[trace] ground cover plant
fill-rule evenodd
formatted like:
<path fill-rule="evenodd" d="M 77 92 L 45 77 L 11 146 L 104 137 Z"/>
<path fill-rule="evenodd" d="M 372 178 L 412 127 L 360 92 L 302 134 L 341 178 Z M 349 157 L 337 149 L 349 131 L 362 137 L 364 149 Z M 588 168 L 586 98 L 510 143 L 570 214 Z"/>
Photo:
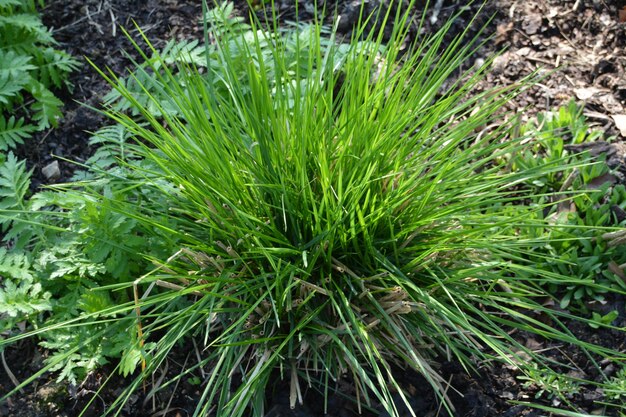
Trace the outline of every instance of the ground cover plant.
<path fill-rule="evenodd" d="M 5 151 L 19 145 L 34 132 L 56 125 L 61 113 L 62 101 L 57 98 L 51 90 L 69 86 L 66 80 L 69 73 L 77 68 L 78 62 L 62 51 L 54 48 L 55 42 L 50 32 L 43 24 L 36 8 L 44 5 L 44 1 L 26 0 L 5 0 L 0 2 L 0 150 Z"/>
<path fill-rule="evenodd" d="M 541 166 L 565 159 L 578 162 L 580 166 L 549 174 L 524 185 L 533 195 L 534 203 L 541 203 L 553 193 L 567 192 L 570 196 L 540 215 L 551 222 L 566 226 L 545 231 L 550 235 L 550 244 L 545 248 L 552 256 L 547 259 L 535 258 L 536 262 L 569 277 L 576 277 L 578 281 L 569 283 L 548 281 L 550 294 L 561 294 L 560 306 L 565 309 L 573 302 L 583 310 L 603 301 L 606 293 L 623 293 L 626 288 L 623 269 L 626 262 L 626 253 L 618 239 L 625 224 L 626 190 L 622 184 L 617 184 L 616 178 L 604 162 L 605 154 L 593 155 L 588 151 L 577 151 L 577 146 L 605 139 L 600 131 L 590 131 L 580 108 L 573 101 L 566 106 L 540 115 L 521 129 L 532 137 L 525 149 L 504 159 L 504 163 L 513 170 L 523 170 L 533 166 Z M 615 318 L 618 312 L 613 310 L 607 318 Z M 613 234 L 609 228 L 614 228 Z"/>
<path fill-rule="evenodd" d="M 393 395 L 403 391 L 394 374 L 398 368 L 410 367 L 424 375 L 447 408 L 447 386 L 436 368 L 439 358 L 455 358 L 471 371 L 481 359 L 505 361 L 538 380 L 534 367 L 525 368 L 526 357 L 542 365 L 542 380 L 556 374 L 541 357 L 509 335 L 510 328 L 581 346 L 593 357 L 619 358 L 619 354 L 574 339 L 563 322 L 578 317 L 543 304 L 553 285 L 567 285 L 577 280 L 552 266 L 562 251 L 551 252 L 556 226 L 543 216 L 572 196 L 523 188 L 576 169 L 585 170 L 590 161 L 559 155 L 537 166 L 504 168 L 500 161 L 525 152 L 527 136 L 511 137 L 499 109 L 522 85 L 467 98 L 467 93 L 482 77 L 486 68 L 470 71 L 448 90 L 442 87 L 478 46 L 458 39 L 444 46 L 445 29 L 402 50 L 410 18 L 400 10 L 365 17 L 350 43 L 335 42 L 332 29 L 326 39 L 318 23 L 283 34 L 228 19 L 228 6 L 210 11 L 213 43 L 205 48 L 194 44 L 171 45 L 162 53 L 150 48 L 133 74 L 124 80 L 103 72 L 117 91 L 110 96 L 109 116 L 118 124 L 97 133 L 92 141 L 103 145 L 76 182 L 35 196 L 13 212 L 12 237 L 27 254 L 11 263 L 39 280 L 26 299 L 42 303 L 11 311 L 9 329 L 25 316 L 39 327 L 40 311 L 54 311 L 45 327 L 4 340 L 2 346 L 28 336 L 42 336 L 44 346 L 58 353 L 49 358 L 46 370 L 60 370 L 60 376 L 78 382 L 89 371 L 118 356 L 120 373 L 137 376 L 108 413 L 118 414 L 133 392 L 165 363 L 171 351 L 193 336 L 202 355 L 184 374 L 158 387 L 163 390 L 209 365 L 196 415 L 206 415 L 214 405 L 226 415 L 265 415 L 265 388 L 276 374 L 290 381 L 292 405 L 298 404 L 307 385 L 331 392 L 339 379 L 350 377 L 356 386 L 356 401 L 364 408 L 380 402 L 391 416 L 401 407 Z M 365 32 L 367 18 L 396 21 L 391 40 L 383 42 L 383 32 Z M 27 190 L 27 174 L 17 169 L 19 179 L 6 181 Z M 562 234 L 558 241 L 573 244 L 590 239 Z M 582 322 L 610 328 L 610 323 L 582 318 Z M 502 128 L 486 130 L 496 120 Z M 18 293 L 7 285 L 3 294 Z"/>
<path fill-rule="evenodd" d="M 63 103 L 53 94 L 52 89 L 72 88 L 67 79 L 69 73 L 77 68 L 78 62 L 62 51 L 55 49 L 55 43 L 50 30 L 43 25 L 37 7 L 43 7 L 44 1 L 20 0 L 0 0 L 0 152 L 0 208 L 4 211 L 0 223 L 4 245 L 0 250 L 0 269 L 2 276 L 2 289 L 0 293 L 0 329 L 13 329 L 15 324 L 26 317 L 36 317 L 38 313 L 51 309 L 50 293 L 43 291 L 43 286 L 32 268 L 33 259 L 30 253 L 31 242 L 41 235 L 42 230 L 30 227 L 25 221 L 33 219 L 25 213 L 31 210 L 29 199 L 30 172 L 26 169 L 26 161 L 21 161 L 14 155 L 13 150 L 36 131 L 40 131 L 57 125 Z"/>

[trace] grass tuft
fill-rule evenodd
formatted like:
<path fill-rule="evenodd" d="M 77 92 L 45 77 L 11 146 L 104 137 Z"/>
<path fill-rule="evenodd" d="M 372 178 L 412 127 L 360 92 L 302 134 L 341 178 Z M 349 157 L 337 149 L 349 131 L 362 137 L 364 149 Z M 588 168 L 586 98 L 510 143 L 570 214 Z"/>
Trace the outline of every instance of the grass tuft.
<path fill-rule="evenodd" d="M 470 371 L 479 360 L 496 359 L 523 369 L 526 358 L 541 358 L 510 336 L 511 328 L 578 345 L 594 353 L 610 355 L 601 348 L 577 341 L 561 320 L 575 317 L 545 306 L 544 281 L 565 278 L 529 263 L 528 253 L 548 242 L 526 231 L 548 227 L 540 214 L 548 204 L 527 204 L 529 195 L 515 186 L 565 169 L 563 159 L 519 171 L 504 170 L 499 161 L 522 150 L 524 138 L 507 136 L 513 122 L 500 110 L 527 83 L 470 95 L 487 70 L 467 65 L 480 42 L 464 33 L 448 41 L 450 22 L 436 33 L 405 44 L 411 21 L 410 9 L 388 8 L 373 16 L 363 16 L 350 43 L 335 42 L 336 34 L 315 23 L 290 35 L 264 31 L 254 19 L 250 31 L 226 24 L 211 32 L 216 46 L 203 69 L 180 60 L 175 72 L 143 36 L 149 50 L 142 53 L 149 65 L 138 68 L 132 82 L 143 92 L 141 101 L 115 73 L 101 73 L 131 106 L 133 115 L 111 108 L 107 114 L 137 140 L 132 157 L 120 162 L 141 179 L 127 187 L 148 190 L 151 197 L 138 202 L 109 195 L 89 197 L 162 239 L 171 250 L 167 258 L 152 257 L 154 270 L 99 290 L 134 289 L 134 300 L 96 314 L 134 317 L 132 341 L 122 358 L 120 368 L 125 375 L 141 367 L 141 373 L 110 409 L 117 413 L 145 378 L 163 366 L 170 352 L 191 336 L 198 344 L 200 358 L 185 373 L 161 386 L 171 385 L 200 367 L 210 368 L 195 415 L 207 415 L 214 406 L 225 416 L 265 415 L 265 390 L 277 370 L 290 382 L 292 407 L 301 401 L 304 388 L 320 380 L 326 388 L 345 377 L 353 379 L 360 404 L 381 404 L 390 415 L 399 414 L 391 395 L 397 391 L 406 400 L 393 370 L 410 368 L 422 374 L 438 393 L 445 408 L 452 413 L 446 382 L 438 372 L 437 359 L 457 359 Z M 389 40 L 382 30 L 364 31 L 372 18 L 394 27 Z M 151 85 L 141 83 L 150 74 Z"/>

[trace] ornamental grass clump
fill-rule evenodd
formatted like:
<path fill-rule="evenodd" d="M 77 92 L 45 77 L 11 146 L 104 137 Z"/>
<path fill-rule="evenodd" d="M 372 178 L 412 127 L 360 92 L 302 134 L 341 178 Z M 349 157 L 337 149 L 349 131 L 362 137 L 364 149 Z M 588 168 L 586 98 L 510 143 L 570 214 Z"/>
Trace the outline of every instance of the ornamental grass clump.
<path fill-rule="evenodd" d="M 265 415 L 265 390 L 275 373 L 290 381 L 292 406 L 302 401 L 303 390 L 311 384 L 328 393 L 339 379 L 349 378 L 355 383 L 357 401 L 365 406 L 380 403 L 392 416 L 398 413 L 391 392 L 404 392 L 396 381 L 394 369 L 409 368 L 421 373 L 436 390 L 447 409 L 446 382 L 438 372 L 436 359 L 456 359 L 470 370 L 479 359 L 496 358 L 520 367 L 519 354 L 535 355 L 508 335 L 511 327 L 570 342 L 574 338 L 531 317 L 529 311 L 542 312 L 559 324 L 557 314 L 542 306 L 540 285 L 533 285 L 533 273 L 545 280 L 547 274 L 524 262 L 524 252 L 542 242 L 519 235 L 518 227 L 543 226 L 534 214 L 545 207 L 523 205 L 525 196 L 513 186 L 561 168 L 557 164 L 518 172 L 505 172 L 494 160 L 516 152 L 522 139 L 506 139 L 508 124 L 500 109 L 522 86 L 470 95 L 487 70 L 467 64 L 479 43 L 462 35 L 447 41 L 450 23 L 434 34 L 406 43 L 411 13 L 389 8 L 361 18 L 349 43 L 336 43 L 334 30 L 326 39 L 318 22 L 290 37 L 257 28 L 228 37 L 228 24 L 213 32 L 216 48 L 207 55 L 206 70 L 180 63 L 175 72 L 151 48 L 151 65 L 140 69 L 159 81 L 143 89 L 146 94 L 158 85 L 160 98 L 141 103 L 113 73 L 103 74 L 133 108 L 134 115 L 111 109 L 107 114 L 138 139 L 134 150 L 143 163 L 123 162 L 142 180 L 127 187 L 141 187 L 158 196 L 139 205 L 110 195 L 95 198 L 106 199 L 109 207 L 171 241 L 171 257 L 153 260 L 155 270 L 108 289 L 134 288 L 135 301 L 113 309 L 118 318 L 123 311 L 136 315 L 135 347 L 122 358 L 124 373 L 141 366 L 141 374 L 109 411 L 120 410 L 123 403 L 185 338 L 195 338 L 200 356 L 179 379 L 203 366 L 209 369 L 195 415 L 206 415 L 216 406 L 222 416 Z M 383 31 L 364 32 L 373 18 L 394 28 L 390 39 L 383 43 Z M 521 270 L 526 280 L 516 278 Z"/>

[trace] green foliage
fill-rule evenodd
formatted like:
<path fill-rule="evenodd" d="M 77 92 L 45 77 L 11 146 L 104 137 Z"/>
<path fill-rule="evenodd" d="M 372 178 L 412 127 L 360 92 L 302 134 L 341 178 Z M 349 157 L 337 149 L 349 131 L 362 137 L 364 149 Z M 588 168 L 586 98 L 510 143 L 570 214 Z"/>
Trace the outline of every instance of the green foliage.
<path fill-rule="evenodd" d="M 93 169 L 102 169 L 113 168 L 120 163 L 126 162 L 128 158 L 132 158 L 136 155 L 132 152 L 133 147 L 129 142 L 131 135 L 122 125 L 116 124 L 115 125 L 104 127 L 93 134 L 90 138 L 89 145 L 95 147 L 96 149 L 92 156 L 87 160 L 85 165 Z M 78 175 L 85 175 L 83 173 Z"/>
<path fill-rule="evenodd" d="M 545 369 L 535 364 L 533 367 L 527 370 L 527 374 L 517 378 L 520 380 L 525 381 L 523 385 L 526 388 L 534 388 L 535 392 L 535 398 L 538 399 L 545 396 L 551 399 L 556 397 L 566 402 L 579 392 L 580 387 L 576 380 L 566 375 L 554 373 L 551 369 Z"/>
<path fill-rule="evenodd" d="M 609 226 L 626 227 L 626 221 L 616 222 L 613 212 L 614 207 L 626 208 L 626 189 L 622 184 L 611 188 L 607 184 L 598 191 L 574 198 L 569 210 L 559 216 L 558 223 L 568 227 L 549 232 L 552 241 L 548 248 L 552 258 L 546 266 L 565 276 L 576 278 L 575 282 L 565 285 L 554 282 L 548 283 L 551 292 L 561 295 L 560 306 L 566 309 L 572 301 L 579 307 L 589 307 L 589 302 L 594 301 L 600 303 L 604 301 L 604 294 L 612 292 L 626 293 L 626 284 L 616 271 L 626 265 L 626 252 L 622 245 L 613 245 L 603 237 Z M 612 263 L 615 267 L 611 268 Z"/>
<path fill-rule="evenodd" d="M 5 0 L 0 3 L 0 150 L 5 151 L 20 144 L 34 132 L 56 125 L 61 115 L 62 102 L 49 89 L 70 86 L 66 81 L 68 74 L 78 67 L 78 62 L 65 53 L 53 48 L 55 42 L 50 33 L 41 21 L 34 1 L 22 0 Z"/>
<path fill-rule="evenodd" d="M 588 183 L 601 172 L 586 157 L 571 159 L 563 143 L 578 143 L 582 129 L 572 107 L 520 137 L 504 140 L 508 125 L 483 133 L 481 129 L 503 119 L 498 110 L 518 89 L 468 95 L 484 74 L 485 68 L 463 74 L 461 82 L 444 91 L 445 81 L 464 64 L 478 45 L 461 38 L 443 42 L 450 23 L 438 33 L 405 46 L 409 15 L 379 15 L 394 22 L 391 41 L 383 45 L 383 32 L 366 34 L 363 20 L 350 43 L 337 44 L 334 33 L 316 24 L 273 33 L 231 17 L 232 5 L 226 4 L 207 13 L 215 44 L 171 43 L 160 53 L 151 47 L 126 80 L 104 75 L 116 90 L 107 97 L 108 114 L 116 124 L 96 132 L 90 142 L 100 147 L 75 182 L 25 199 L 26 171 L 15 159 L 2 175 L 8 203 L 1 213 L 8 229 L 16 227 L 16 214 L 32 238 L 20 240 L 29 262 L 18 265 L 33 278 L 20 294 L 31 293 L 50 302 L 38 310 L 14 309 L 17 319 L 48 309 L 50 314 L 31 333 L 15 332 L 0 343 L 0 347 L 36 334 L 51 354 L 40 374 L 52 370 L 73 383 L 115 357 L 119 373 L 134 379 L 107 411 L 114 415 L 181 342 L 195 337 L 200 357 L 196 365 L 212 368 L 194 415 L 204 415 L 214 406 L 228 416 L 264 415 L 265 390 L 276 368 L 290 381 L 294 406 L 304 385 L 337 380 L 350 374 L 365 404 L 382 403 L 389 415 L 399 415 L 391 392 L 403 392 L 391 369 L 408 366 L 424 375 L 446 404 L 448 386 L 433 363 L 438 355 L 455 359 L 471 370 L 478 361 L 496 359 L 524 369 L 546 398 L 568 382 L 540 364 L 544 359 L 511 336 L 511 328 L 578 346 L 587 353 L 622 361 L 625 355 L 575 339 L 561 320 L 577 320 L 570 312 L 551 308 L 544 300 L 574 284 L 597 289 L 598 265 L 609 261 L 591 239 L 606 230 L 611 204 L 622 205 L 624 191 L 616 186 L 610 205 L 598 193 L 557 194 L 571 173 L 580 172 L 576 188 Z M 532 136 L 541 137 L 538 164 L 525 154 Z M 578 211 L 568 214 L 561 209 L 560 200 L 574 201 Z M 573 139 L 560 139 L 555 127 L 569 128 Z M 551 325 L 535 319 L 537 313 L 547 318 Z M 183 372 L 172 383 L 191 375 Z"/>
<path fill-rule="evenodd" d="M 573 153 L 566 150 L 566 145 L 577 145 L 592 142 L 603 138 L 600 131 L 590 132 L 581 109 L 573 101 L 556 111 L 538 115 L 537 120 L 528 123 L 523 132 L 531 138 L 526 149 L 506 159 L 507 166 L 514 170 L 522 171 L 534 167 L 559 164 L 565 160 L 577 164 L 576 168 L 562 170 L 520 185 L 521 189 L 530 191 L 531 200 L 536 204 L 544 204 L 546 199 L 563 200 L 544 216 L 552 223 L 563 227 L 548 227 L 531 231 L 535 236 L 546 235 L 550 243 L 534 250 L 530 258 L 540 267 L 550 270 L 562 276 L 562 280 L 549 279 L 543 282 L 549 292 L 557 296 L 562 309 L 568 308 L 573 303 L 575 307 L 590 315 L 597 324 L 611 324 L 607 320 L 614 314 L 602 315 L 592 311 L 596 304 L 604 302 L 606 293 L 626 293 L 626 284 L 623 277 L 626 261 L 626 252 L 623 245 L 613 245 L 604 237 L 609 227 L 626 227 L 626 219 L 618 221 L 615 216 L 616 210 L 626 210 L 626 188 L 622 185 L 612 185 L 610 173 L 602 155 L 593 158 L 588 152 Z M 560 191 L 569 193 L 556 195 Z"/>
<path fill-rule="evenodd" d="M 130 330 L 119 323 L 112 326 L 95 323 L 88 326 L 83 326 L 72 328 L 63 328 L 50 332 L 45 333 L 41 346 L 50 350 L 52 354 L 45 360 L 50 366 L 49 370 L 57 372 L 57 380 L 78 384 L 86 377 L 88 373 L 110 362 L 107 358 L 120 356 L 128 344 L 129 335 L 126 333 Z"/>
<path fill-rule="evenodd" d="M 554 165 L 562 162 L 564 158 L 574 157 L 581 162 L 588 160 L 589 154 L 574 155 L 566 149 L 568 145 L 575 145 L 583 143 L 593 142 L 602 137 L 602 133 L 598 131 L 589 133 L 588 126 L 582 113 L 582 108 L 577 105 L 574 100 L 554 112 L 539 113 L 536 120 L 531 120 L 521 130 L 521 134 L 530 138 L 529 145 L 507 158 L 506 161 L 513 170 L 525 170 L 541 166 Z M 551 172 L 544 176 L 533 180 L 532 184 L 528 184 L 536 194 L 559 191 L 562 185 L 572 173 L 571 169 Z M 584 166 L 583 170 L 593 169 Z"/>
<path fill-rule="evenodd" d="M 102 207 L 98 209 L 93 198 L 72 192 L 71 187 L 63 191 L 45 191 L 28 198 L 30 174 L 25 168 L 25 163 L 9 153 L 0 167 L 0 222 L 3 228 L 3 239 L 10 250 L 2 249 L 6 256 L 0 256 L 0 274 L 3 284 L 0 288 L 1 328 L 7 332 L 18 332 L 17 323 L 29 321 L 39 326 L 53 326 L 55 330 L 49 330 L 41 335 L 43 346 L 52 351 L 46 363 L 64 379 L 76 382 L 112 357 L 119 357 L 128 350 L 128 323 L 118 321 L 104 325 L 96 321 L 75 329 L 56 328 L 57 324 L 83 316 L 99 316 L 103 310 L 129 301 L 129 294 L 125 291 L 92 291 L 95 287 L 115 284 L 146 272 L 151 264 L 145 256 L 161 256 L 168 252 L 163 249 L 164 242 L 155 232 L 138 227 L 134 221 Z M 128 203 L 142 204 L 143 199 L 152 199 L 151 190 L 128 187 L 137 179 L 127 174 L 129 170 L 118 167 L 104 176 L 94 164 L 96 172 L 84 177 L 101 176 L 90 184 L 90 189 L 98 195 L 104 194 L 112 198 L 117 194 Z M 100 333 L 100 337 L 85 340 L 85 335 L 93 336 Z M 121 154 L 120 149 L 114 150 L 111 146 L 110 153 Z M 37 316 L 44 311 L 49 315 Z"/>
<path fill-rule="evenodd" d="M 233 3 L 224 3 L 207 13 L 213 35 L 221 40 L 222 44 L 199 45 L 198 41 L 169 41 L 161 52 L 154 51 L 140 64 L 135 62 L 136 68 L 129 77 L 118 79 L 119 83 L 133 95 L 134 100 L 130 101 L 115 89 L 105 96 L 104 103 L 119 111 L 127 111 L 136 116 L 141 114 L 142 109 L 155 117 L 160 117 L 166 114 L 172 117 L 186 117 L 177 104 L 168 94 L 169 83 L 175 83 L 180 86 L 180 94 L 190 95 L 189 87 L 185 83 L 186 73 L 192 69 L 206 71 L 207 66 L 211 68 L 205 82 L 212 84 L 212 93 L 224 96 L 231 94 L 229 83 L 233 81 L 224 78 L 221 66 L 226 59 L 232 67 L 231 77 L 235 77 L 240 81 L 241 89 L 238 94 L 252 95 L 253 91 L 246 85 L 245 78 L 250 64 L 265 75 L 270 82 L 269 88 L 275 92 L 286 79 L 277 74 L 274 66 L 269 64 L 274 52 L 274 43 L 281 44 L 285 67 L 281 71 L 288 73 L 300 73 L 296 78 L 305 78 L 308 74 L 308 50 L 313 46 L 309 43 L 317 30 L 329 35 L 328 30 L 310 25 L 289 25 L 281 32 L 282 36 L 268 32 L 254 30 L 239 17 L 232 17 Z M 349 48 L 347 44 L 332 46 L 333 62 L 336 67 L 340 66 Z M 319 38 L 321 46 L 328 47 L 335 40 Z M 258 56 L 249 56 L 251 48 L 258 48 Z M 293 90 L 286 88 L 281 94 L 289 94 Z"/>
<path fill-rule="evenodd" d="M 190 45 L 181 60 L 151 49 L 129 79 L 107 76 L 117 91 L 109 96 L 110 117 L 122 125 L 107 143 L 125 143 L 124 132 L 138 141 L 132 151 L 115 154 L 123 170 L 153 194 L 140 204 L 119 194 L 88 194 L 112 228 L 93 235 L 109 246 L 109 236 L 133 236 L 128 230 L 157 230 L 171 252 L 151 258 L 157 267 L 139 279 L 114 286 L 129 291 L 139 285 L 145 296 L 116 310 L 127 317 L 150 316 L 134 340 L 128 340 L 118 369 L 126 376 L 144 360 L 147 367 L 113 406 L 119 410 L 144 377 L 158 368 L 183 337 L 201 336 L 203 356 L 199 364 L 213 367 L 195 415 L 202 415 L 215 405 L 227 415 L 263 415 L 264 389 L 273 370 L 280 367 L 291 381 L 293 403 L 299 388 L 315 379 L 334 380 L 351 373 L 364 402 L 379 401 L 391 415 L 397 415 L 390 389 L 399 389 L 391 367 L 409 366 L 423 374 L 446 402 L 444 382 L 430 362 L 438 355 L 450 355 L 471 369 L 476 358 L 497 358 L 520 367 L 519 351 L 540 362 L 538 355 L 513 339 L 505 329 L 512 327 L 579 346 L 604 356 L 609 353 L 555 329 L 568 314 L 541 305 L 547 294 L 536 282 L 562 279 L 549 267 L 541 268 L 526 254 L 549 245 L 544 215 L 557 201 L 527 204 L 531 193 L 514 187 L 581 169 L 584 163 L 568 162 L 564 153 L 550 155 L 550 162 L 504 171 L 495 162 L 525 150 L 525 138 L 502 141 L 507 126 L 484 135 L 475 133 L 491 122 L 509 96 L 497 93 L 466 97 L 483 73 L 466 74 L 468 82 L 443 93 L 442 83 L 466 60 L 474 47 L 458 40 L 443 48 L 445 30 L 400 52 L 408 16 L 397 15 L 391 42 L 383 46 L 381 34 L 363 35 L 344 45 L 323 38 L 319 25 L 279 35 L 241 26 L 239 21 L 212 29 L 216 45 L 206 46 L 208 59 Z M 545 327 L 523 311 L 542 312 L 558 325 Z M 139 239 L 123 253 L 143 250 Z M 97 244 L 85 252 L 99 260 Z M 227 7 L 207 15 L 215 21 Z M 241 383 L 234 386 L 232 374 L 239 374 Z M 481 112 L 472 112 L 480 102 Z"/>
<path fill-rule="evenodd" d="M 32 319 L 38 314 L 51 309 L 50 293 L 44 291 L 41 284 L 34 279 L 28 255 L 17 251 L 9 252 L 4 248 L 0 248 L 0 329 L 8 329 L 21 320 Z"/>
<path fill-rule="evenodd" d="M 19 249 L 23 249 L 29 242 L 33 235 L 32 231 L 27 223 L 23 221 L 23 212 L 26 208 L 26 197 L 29 190 L 31 172 L 27 172 L 25 166 L 25 161 L 18 161 L 11 151 L 2 163 L 0 163 L 0 210 L 2 210 L 0 217 L 0 225 L 2 226 L 3 238 L 3 242 L 12 242 L 13 246 Z"/>
<path fill-rule="evenodd" d="M 0 117 L 0 150 L 6 151 L 9 148 L 13 148 L 18 144 L 22 144 L 24 139 L 28 138 L 36 129 L 36 127 L 30 124 L 25 124 L 25 120 L 22 118 L 17 119 L 12 115 L 8 120 L 1 116 Z"/>
<path fill-rule="evenodd" d="M 606 395 L 606 400 L 613 401 L 619 401 L 623 404 L 626 404 L 626 383 L 626 367 L 622 366 L 615 375 L 611 378 L 609 382 L 604 388 L 604 392 Z M 626 411 L 626 406 L 622 405 L 623 410 Z"/>

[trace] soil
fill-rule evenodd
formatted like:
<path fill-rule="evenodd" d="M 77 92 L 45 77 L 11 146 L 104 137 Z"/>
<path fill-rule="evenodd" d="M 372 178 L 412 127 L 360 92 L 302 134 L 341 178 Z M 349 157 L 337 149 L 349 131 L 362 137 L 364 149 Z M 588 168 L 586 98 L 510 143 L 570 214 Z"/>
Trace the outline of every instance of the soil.
<path fill-rule="evenodd" d="M 573 99 L 584 105 L 584 113 L 594 128 L 603 130 L 613 142 L 598 145 L 611 152 L 610 165 L 625 172 L 626 126 L 622 119 L 626 117 L 626 0 L 488 0 L 480 17 L 469 30 L 475 32 L 495 14 L 487 26 L 485 36 L 493 36 L 467 65 L 481 64 L 495 51 L 505 50 L 493 63 L 493 68 L 481 88 L 510 85 L 535 72 L 544 74 L 542 81 L 509 104 L 511 110 L 529 119 L 538 112 L 550 110 Z M 58 0 L 49 2 L 43 13 L 44 23 L 51 28 L 61 48 L 82 60 L 87 56 L 99 68 L 110 68 L 121 75 L 131 63 L 132 46 L 117 25 L 127 28 L 136 40 L 139 27 L 158 49 L 171 39 L 201 38 L 201 2 L 197 0 Z M 65 117 L 58 128 L 43 132 L 18 152 L 34 170 L 32 188 L 69 179 L 76 168 L 70 161 L 84 162 L 93 151 L 87 144 L 89 134 L 106 124 L 104 117 L 83 104 L 96 108 L 109 88 L 92 67 L 86 64 L 70 76 L 74 91 L 57 93 L 65 103 Z M 469 374 L 456 363 L 442 362 L 441 371 L 453 388 L 449 391 L 458 416 L 537 416 L 542 414 L 523 405 L 515 405 L 510 402 L 535 400 L 557 407 L 562 400 L 541 394 L 540 387 L 524 384 L 513 368 L 496 364 L 482 364 L 477 374 Z M 30 417 L 75 416 L 93 399 L 85 416 L 98 416 L 119 394 L 126 381 L 105 367 L 76 387 L 57 383 L 52 375 L 43 376 L 0 406 L 0 416 Z M 124 411 L 124 416 L 190 416 L 200 395 L 199 387 L 183 381 L 176 389 L 148 398 L 142 391 L 132 397 Z M 517 338 L 533 349 L 544 349 L 547 356 L 562 364 L 563 373 L 593 379 L 601 377 L 589 358 L 571 346 L 557 345 L 523 334 L 516 334 Z M 322 396 L 312 389 L 305 393 L 305 404 L 292 410 L 288 405 L 288 387 L 280 381 L 268 391 L 267 417 L 315 417 L 324 415 Z M 2 368 L 11 370 L 17 380 L 25 380 L 37 370 L 46 354 L 30 340 L 5 349 Z M 416 416 L 436 416 L 441 405 L 420 376 L 404 370 L 398 370 Z M 467 5 L 461 1 L 444 0 L 430 5 L 426 12 L 426 32 L 439 26 L 451 15 L 466 8 L 452 30 L 458 32 L 468 26 L 469 19 L 478 12 L 479 4 Z M 572 324 L 571 331 L 579 338 L 621 351 L 626 350 L 626 339 L 622 333 Z M 589 385 L 568 399 L 581 413 L 604 414 L 601 391 Z M 354 391 L 348 381 L 342 381 L 328 400 L 328 415 L 345 417 L 358 415 L 357 408 L 340 394 Z M 312 10 L 308 0 L 301 1 L 297 17 L 293 1 L 277 1 L 282 19 L 310 19 Z M 339 1 L 336 5 L 342 17 L 341 31 L 348 33 L 360 2 Z M 181 349 L 171 361 L 165 377 L 180 372 L 193 349 Z M 614 298 L 604 308 L 622 311 L 614 325 L 626 326 L 624 299 Z M 61 171 L 58 178 L 47 178 L 42 169 L 57 160 Z M 7 372 L 0 372 L 0 395 L 13 387 Z M 361 412 L 366 417 L 387 416 L 374 404 Z M 616 371 L 612 365 L 600 362 L 599 367 L 609 376 Z M 247 14 L 245 2 L 238 0 L 237 9 L 243 16 Z"/>

